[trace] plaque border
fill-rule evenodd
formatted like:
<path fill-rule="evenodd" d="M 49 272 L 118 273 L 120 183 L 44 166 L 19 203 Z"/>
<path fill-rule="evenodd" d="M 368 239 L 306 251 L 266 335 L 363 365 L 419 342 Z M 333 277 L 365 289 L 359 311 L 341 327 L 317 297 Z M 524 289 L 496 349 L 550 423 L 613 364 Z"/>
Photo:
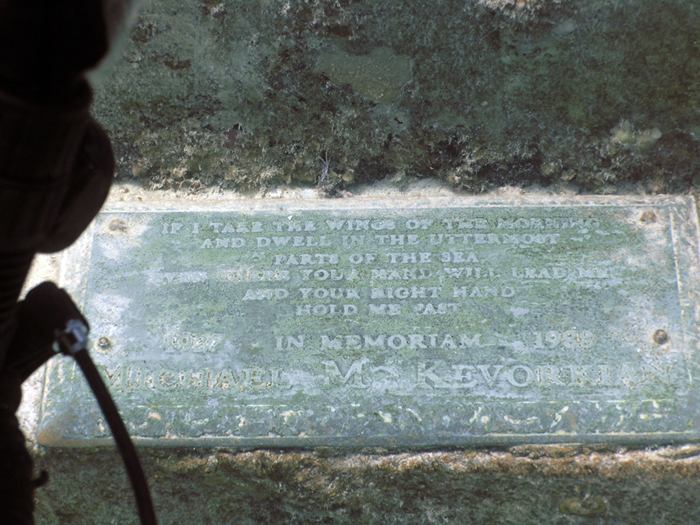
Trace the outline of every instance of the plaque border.
<path fill-rule="evenodd" d="M 306 211 L 373 210 L 414 210 L 438 208 L 529 208 L 582 207 L 647 208 L 665 209 L 669 215 L 669 233 L 673 254 L 680 307 L 680 320 L 690 384 L 687 407 L 698 421 L 697 428 L 684 432 L 624 433 L 493 433 L 475 436 L 436 435 L 429 439 L 391 434 L 370 436 L 242 437 L 213 436 L 169 439 L 131 436 L 139 445 L 165 447 L 225 447 L 241 450 L 260 448 L 306 449 L 321 447 L 334 447 L 351 450 L 372 447 L 394 450 L 403 449 L 472 448 L 567 443 L 625 445 L 673 444 L 700 442 L 700 385 L 696 382 L 700 375 L 700 221 L 697 202 L 692 195 L 635 196 L 551 196 L 547 195 L 487 196 L 452 196 L 396 193 L 396 195 L 360 196 L 341 199 L 303 198 L 213 198 L 209 200 L 187 200 L 179 198 L 162 198 L 155 200 L 110 200 L 100 213 L 107 213 L 222 212 L 253 214 L 258 212 L 279 213 L 298 213 Z M 95 227 L 94 221 L 78 240 L 59 257 L 59 284 L 70 291 L 78 305 L 84 305 L 86 297 L 89 266 Z M 51 429 L 42 429 L 45 402 L 49 389 L 49 369 L 57 364 L 52 359 L 44 370 L 38 420 L 38 441 L 41 445 L 55 447 L 75 447 L 108 446 L 113 444 L 111 437 L 74 439 L 56 435 Z M 556 403 L 560 401 L 540 400 L 536 403 Z M 586 400 L 571 400 L 566 403 L 581 402 Z M 634 399 L 639 404 L 646 400 Z"/>

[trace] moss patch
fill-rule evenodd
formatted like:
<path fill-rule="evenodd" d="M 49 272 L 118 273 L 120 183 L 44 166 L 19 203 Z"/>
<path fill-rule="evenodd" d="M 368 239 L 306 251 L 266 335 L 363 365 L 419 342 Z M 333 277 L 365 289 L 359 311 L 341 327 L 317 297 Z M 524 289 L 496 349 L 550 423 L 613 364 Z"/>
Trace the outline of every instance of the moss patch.
<path fill-rule="evenodd" d="M 148 187 L 197 191 L 205 187 L 261 189 L 282 184 L 319 185 L 332 194 L 359 183 L 391 177 L 398 181 L 424 177 L 440 178 L 467 192 L 478 192 L 506 184 L 521 185 L 563 183 L 587 192 L 637 191 L 678 192 L 693 187 L 693 175 L 700 170 L 700 49 L 696 28 L 700 26 L 700 8 L 692 2 L 637 0 L 575 2 L 571 0 L 483 0 L 458 3 L 322 0 L 289 3 L 279 0 L 252 3 L 236 0 L 185 5 L 175 0 L 162 0 L 145 5 L 120 63 L 100 77 L 95 112 L 111 133 L 118 156 L 120 178 L 138 180 Z"/>

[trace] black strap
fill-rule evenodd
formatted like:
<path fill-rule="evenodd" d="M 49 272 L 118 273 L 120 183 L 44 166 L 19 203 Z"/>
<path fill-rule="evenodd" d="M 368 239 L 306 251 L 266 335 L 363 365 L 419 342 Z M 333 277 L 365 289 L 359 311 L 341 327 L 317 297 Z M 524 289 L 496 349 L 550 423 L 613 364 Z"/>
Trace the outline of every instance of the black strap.
<path fill-rule="evenodd" d="M 125 426 L 118 412 L 117 408 L 87 350 L 83 349 L 71 354 L 79 365 L 95 397 L 110 428 L 126 468 L 135 496 L 141 523 L 145 525 L 156 525 L 157 521 L 148 485 L 133 443 Z"/>

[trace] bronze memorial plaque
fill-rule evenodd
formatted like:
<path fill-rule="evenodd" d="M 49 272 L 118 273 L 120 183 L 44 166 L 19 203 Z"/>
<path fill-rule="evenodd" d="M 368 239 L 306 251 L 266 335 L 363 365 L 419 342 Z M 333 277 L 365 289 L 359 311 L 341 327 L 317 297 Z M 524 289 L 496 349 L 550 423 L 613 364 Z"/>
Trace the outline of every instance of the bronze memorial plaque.
<path fill-rule="evenodd" d="M 498 200 L 483 198 L 354 198 L 342 200 L 258 200 L 166 205 L 112 204 L 62 260 L 62 284 L 71 291 L 91 322 L 91 351 L 135 439 L 155 445 L 402 447 L 563 442 L 667 442 L 696 440 L 700 434 L 699 262 L 697 210 L 691 196 L 647 198 L 595 197 Z M 38 438 L 44 445 L 92 445 L 110 441 L 109 431 L 81 376 L 69 359 L 55 358 L 47 370 Z"/>

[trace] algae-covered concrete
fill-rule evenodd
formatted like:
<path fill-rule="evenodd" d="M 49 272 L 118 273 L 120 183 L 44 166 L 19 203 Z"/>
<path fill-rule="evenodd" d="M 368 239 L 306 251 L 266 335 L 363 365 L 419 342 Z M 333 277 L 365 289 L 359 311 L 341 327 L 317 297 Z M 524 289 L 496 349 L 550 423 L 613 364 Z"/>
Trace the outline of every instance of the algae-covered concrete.
<path fill-rule="evenodd" d="M 316 187 L 329 196 L 348 196 L 361 184 L 384 180 L 398 189 L 418 178 L 438 179 L 459 191 L 478 193 L 507 185 L 548 186 L 551 191 L 610 193 L 681 193 L 700 188 L 700 3 L 684 0 L 297 0 L 152 0 L 145 2 L 120 59 L 96 77 L 96 114 L 113 139 L 118 161 L 118 182 L 205 196 L 212 190 L 271 190 L 282 185 Z M 694 445 L 637 450 L 556 445 L 432 452 L 367 450 L 341 454 L 331 448 L 312 451 L 142 450 L 162 524 L 296 523 L 700 523 L 700 449 Z M 37 467 L 49 469 L 52 481 L 37 492 L 39 524 L 128 524 L 137 522 L 123 469 L 114 449 L 36 449 Z"/>
<path fill-rule="evenodd" d="M 700 136 L 700 4 L 683 0 L 493 0 L 396 2 L 392 0 L 218 1 L 151 0 L 145 3 L 119 63 L 101 75 L 97 88 L 96 112 L 116 143 L 120 180 L 136 180 L 149 187 L 197 191 L 203 187 L 258 189 L 290 183 L 320 186 L 333 195 L 360 182 L 392 177 L 397 183 L 415 177 L 437 177 L 460 189 L 477 192 L 504 185 L 567 183 L 586 192 L 612 192 L 624 185 L 636 191 L 677 192 L 698 184 Z"/>

